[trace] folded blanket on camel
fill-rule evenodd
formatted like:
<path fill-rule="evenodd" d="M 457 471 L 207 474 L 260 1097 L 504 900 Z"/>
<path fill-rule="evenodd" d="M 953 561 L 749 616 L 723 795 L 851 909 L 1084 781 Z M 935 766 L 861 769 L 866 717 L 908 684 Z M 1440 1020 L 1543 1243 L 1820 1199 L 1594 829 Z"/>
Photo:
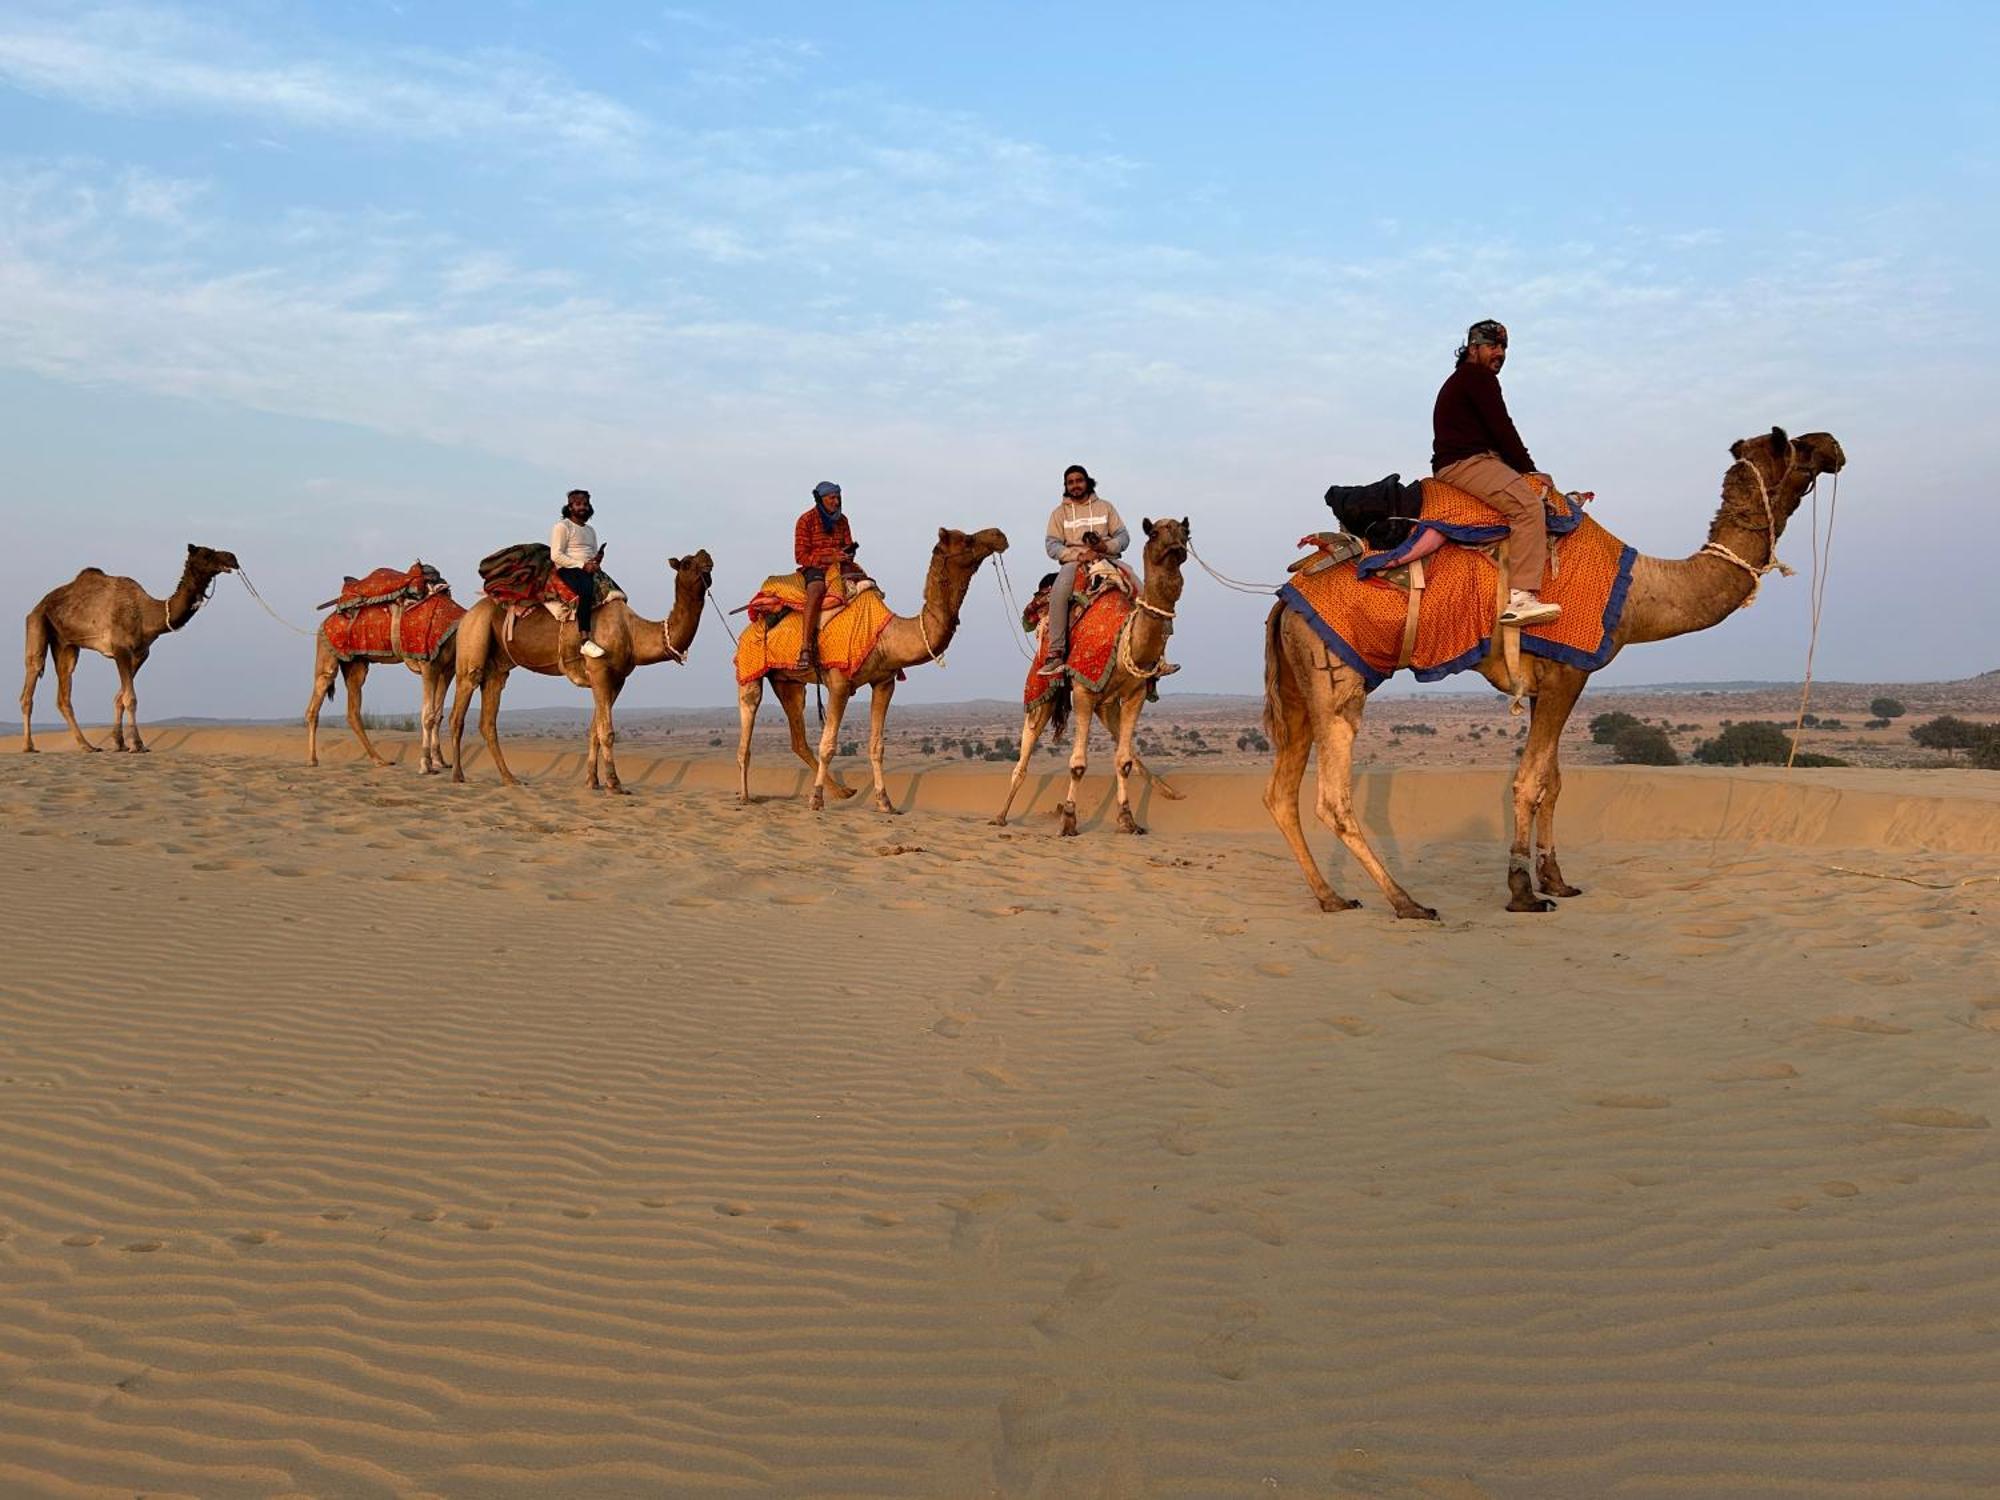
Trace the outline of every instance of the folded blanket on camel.
<path fill-rule="evenodd" d="M 800 572 L 768 577 L 748 605 L 750 622 L 739 638 L 734 655 L 738 685 L 746 684 L 776 670 L 788 670 L 796 665 L 803 641 L 805 586 Z M 877 587 L 860 575 L 853 588 L 838 566 L 827 569 L 827 590 L 818 627 L 818 655 L 822 668 L 853 672 L 869 654 L 893 616 Z"/>
<path fill-rule="evenodd" d="M 1476 666 L 1491 652 L 1496 625 L 1498 575 L 1492 548 L 1508 535 L 1504 517 L 1476 497 L 1433 479 L 1425 482 L 1423 509 L 1407 541 L 1315 573 L 1300 572 L 1277 592 L 1283 604 L 1304 616 L 1335 654 L 1358 672 L 1371 691 L 1399 669 L 1409 603 L 1410 558 L 1442 536 L 1448 543 L 1420 561 L 1424 574 L 1418 626 L 1409 664 L 1419 680 L 1433 681 Z M 1563 608 L 1559 619 L 1522 629 L 1522 651 L 1590 671 L 1604 664 L 1614 651 L 1613 636 L 1624 610 L 1637 553 L 1584 514 L 1581 497 L 1553 494 L 1547 499 L 1551 557 L 1540 595 Z"/>
<path fill-rule="evenodd" d="M 572 607 L 577 596 L 555 571 L 547 543 L 524 543 L 507 546 L 487 556 L 478 564 L 484 594 L 510 609 L 522 609 L 549 603 Z M 596 573 L 596 607 L 627 596 L 606 571 Z"/>
<path fill-rule="evenodd" d="M 346 578 L 341 594 L 328 603 L 334 611 L 322 622 L 321 632 L 338 661 L 365 660 L 425 662 L 434 658 L 452 639 L 466 610 L 450 598 L 449 587 L 435 568 L 418 562 L 407 569 L 380 568 L 360 579 Z"/>

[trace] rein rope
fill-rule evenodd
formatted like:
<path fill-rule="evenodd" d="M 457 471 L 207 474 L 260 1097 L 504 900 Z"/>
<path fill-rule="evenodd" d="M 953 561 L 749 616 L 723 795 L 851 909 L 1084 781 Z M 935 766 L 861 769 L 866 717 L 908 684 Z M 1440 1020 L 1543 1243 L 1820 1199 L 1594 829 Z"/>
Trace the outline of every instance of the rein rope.
<path fill-rule="evenodd" d="M 1213 578 L 1224 586 L 1243 593 L 1265 596 L 1276 594 L 1283 584 L 1254 584 L 1230 578 L 1209 565 L 1189 543 L 1188 548 L 1189 554 L 1193 556 L 1199 566 Z"/>
<path fill-rule="evenodd" d="M 296 626 L 275 611 L 263 597 L 240 566 L 235 573 L 245 589 L 261 608 L 275 620 L 297 634 L 308 637 L 314 636 L 316 632 Z M 215 580 L 210 580 L 209 591 L 213 590 Z M 203 596 L 204 602 L 207 597 L 206 592 Z"/>
<path fill-rule="evenodd" d="M 1017 629 L 1023 613 L 1011 584 L 1011 579 L 1007 571 L 1003 554 L 996 554 L 996 579 L 1003 608 L 1008 614 L 1009 624 L 1007 633 L 1024 659 L 1032 665 L 1035 656 L 1023 644 Z"/>
<path fill-rule="evenodd" d="M 1789 770 L 1796 758 L 1810 698 L 1817 640 L 1819 634 L 1834 527 L 1837 516 L 1838 473 L 1833 476 L 1824 544 L 1820 537 L 1816 479 L 1812 487 L 1813 505 L 1811 518 L 1812 568 L 1809 590 L 1810 608 L 1810 630 L 1799 710 L 1791 740 L 1791 748 L 1786 764 Z"/>
<path fill-rule="evenodd" d="M 1786 577 L 1795 576 L 1796 570 L 1781 561 L 1776 554 L 1777 525 L 1768 487 L 1755 463 L 1747 459 L 1738 461 L 1747 468 L 1756 482 L 1766 518 L 1766 532 L 1770 540 L 1769 561 L 1760 567 L 1749 562 L 1724 544 L 1713 541 L 1705 543 L 1697 555 L 1715 556 L 1742 569 L 1752 577 L 1751 591 L 1738 608 L 1747 608 L 1756 601 L 1765 574 L 1775 571 Z M 1779 482 L 1781 486 L 1795 465 L 1795 456 L 1788 450 L 1786 465 Z M 1813 486 L 1816 508 L 1816 479 Z"/>

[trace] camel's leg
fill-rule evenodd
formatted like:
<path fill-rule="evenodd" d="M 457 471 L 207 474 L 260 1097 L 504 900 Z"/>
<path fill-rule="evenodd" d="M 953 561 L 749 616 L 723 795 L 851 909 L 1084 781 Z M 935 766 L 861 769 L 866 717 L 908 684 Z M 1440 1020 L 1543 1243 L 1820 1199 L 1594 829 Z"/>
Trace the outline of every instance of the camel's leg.
<path fill-rule="evenodd" d="M 444 713 L 446 693 L 453 676 L 435 660 L 425 665 L 420 674 L 422 701 L 420 722 L 422 730 L 421 773 L 429 775 L 448 768 L 441 746 L 441 724 Z"/>
<path fill-rule="evenodd" d="M 32 739 L 32 714 L 35 692 L 49 654 L 50 642 L 48 622 L 39 607 L 25 618 L 25 661 L 26 673 L 21 698 L 23 740 L 22 753 L 36 753 L 37 749 Z"/>
<path fill-rule="evenodd" d="M 1584 683 L 1584 674 L 1571 670 L 1548 670 L 1541 678 L 1532 708 L 1529 732 L 1514 778 L 1514 830 L 1508 865 L 1509 912 L 1541 912 L 1553 909 L 1553 902 L 1535 896 L 1530 876 L 1536 869 L 1533 854 L 1536 841 L 1541 845 L 1541 888 L 1552 895 L 1575 895 L 1581 892 L 1563 882 L 1556 864 L 1552 833 L 1553 807 L 1560 789 L 1558 757 L 1560 735 Z"/>
<path fill-rule="evenodd" d="M 748 805 L 750 798 L 748 779 L 753 733 L 763 694 L 763 679 L 759 677 L 739 686 L 739 741 L 736 758 L 739 771 L 739 804 Z"/>
<path fill-rule="evenodd" d="M 480 730 L 501 780 L 506 786 L 516 786 L 520 784 L 506 764 L 497 732 L 497 722 L 507 672 L 489 664 L 485 670 L 480 692 Z"/>
<path fill-rule="evenodd" d="M 1072 708 L 1074 723 L 1073 744 L 1068 767 L 1070 779 L 1065 800 L 1061 805 L 1062 822 L 1059 831 L 1061 837 L 1076 837 L 1078 833 L 1075 799 L 1077 788 L 1087 769 L 1087 748 L 1090 729 L 1096 714 L 1096 701 L 1079 686 L 1074 686 Z"/>
<path fill-rule="evenodd" d="M 620 780 L 615 763 L 615 730 L 614 707 L 622 683 L 610 680 L 601 668 L 596 672 L 593 734 L 593 788 L 597 771 L 601 765 L 607 791 L 616 795 L 629 795 Z"/>
<path fill-rule="evenodd" d="M 320 712 L 325 699 L 332 690 L 337 671 L 337 664 L 322 635 L 317 642 L 312 687 L 304 718 L 307 735 L 308 766 L 318 766 L 317 743 Z"/>
<path fill-rule="evenodd" d="M 137 718 L 136 676 L 148 659 L 149 649 L 143 645 L 134 650 L 121 668 L 126 717 L 129 730 L 131 750 L 135 753 L 147 753 L 148 749 L 143 740 Z"/>
<path fill-rule="evenodd" d="M 1322 911 L 1342 911 L 1358 907 L 1360 902 L 1342 897 L 1325 879 L 1303 833 L 1299 811 L 1299 792 L 1313 747 L 1312 716 L 1280 636 L 1266 642 L 1273 659 L 1267 667 L 1267 705 L 1274 751 L 1272 768 L 1264 794 L 1265 805 L 1295 857 Z"/>
<path fill-rule="evenodd" d="M 824 810 L 824 787 L 830 778 L 830 764 L 838 746 L 839 734 L 846 706 L 854 691 L 853 685 L 843 676 L 827 684 L 827 701 L 826 720 L 821 733 L 815 780 L 809 804 L 813 811 Z"/>
<path fill-rule="evenodd" d="M 134 720 L 134 739 L 136 734 L 135 696 L 132 683 L 133 667 L 130 655 L 121 652 L 113 654 L 111 658 L 119 678 L 119 688 L 114 698 L 113 747 L 116 751 L 126 751 L 129 747 L 124 726 L 129 714 Z"/>
<path fill-rule="evenodd" d="M 58 642 L 52 652 L 57 684 L 57 705 L 76 742 L 83 750 L 95 752 L 100 749 L 86 739 L 78 724 L 73 710 L 72 695 L 73 674 L 78 660 L 79 648 L 66 642 Z"/>
<path fill-rule="evenodd" d="M 474 693 L 483 690 L 485 665 L 492 651 L 492 633 L 487 609 L 476 607 L 462 618 L 456 635 L 452 673 L 455 686 L 451 715 L 452 752 L 450 758 L 454 783 L 464 783 L 463 731 Z"/>
<path fill-rule="evenodd" d="M 1025 712 L 1022 726 L 1020 755 L 1012 774 L 1006 798 L 1000 811 L 991 821 L 994 826 L 1006 826 L 1013 803 L 1025 779 L 1034 748 L 1052 713 L 1052 704 L 1046 701 Z"/>
<path fill-rule="evenodd" d="M 390 764 L 374 747 L 366 731 L 362 716 L 363 688 L 368 672 L 368 662 L 356 659 L 340 663 L 340 670 L 346 693 L 346 718 L 351 729 L 369 760 L 375 765 L 384 767 Z"/>
<path fill-rule="evenodd" d="M 1104 717 L 1106 727 L 1116 741 L 1114 764 L 1118 810 L 1119 831 L 1138 835 L 1146 834 L 1146 829 L 1138 824 L 1130 806 L 1129 785 L 1136 762 L 1134 743 L 1142 698 L 1137 701 L 1115 701 L 1105 705 Z"/>
<path fill-rule="evenodd" d="M 805 725 L 805 708 L 807 685 L 804 681 L 782 677 L 772 677 L 772 688 L 786 716 L 793 752 L 819 777 L 822 771 L 821 761 L 811 751 Z M 846 785 L 830 767 L 824 767 L 824 786 L 842 800 L 855 796 L 857 789 Z"/>
<path fill-rule="evenodd" d="M 451 753 L 452 778 L 454 783 L 465 783 L 463 752 L 463 731 L 473 692 L 480 690 L 476 673 L 461 667 L 454 674 L 454 697 L 450 716 L 453 749 Z"/>
<path fill-rule="evenodd" d="M 892 675 L 874 683 L 871 689 L 869 755 L 874 784 L 876 810 L 895 816 L 897 812 L 887 794 L 884 779 L 884 746 L 887 714 L 895 688 L 895 679 Z"/>

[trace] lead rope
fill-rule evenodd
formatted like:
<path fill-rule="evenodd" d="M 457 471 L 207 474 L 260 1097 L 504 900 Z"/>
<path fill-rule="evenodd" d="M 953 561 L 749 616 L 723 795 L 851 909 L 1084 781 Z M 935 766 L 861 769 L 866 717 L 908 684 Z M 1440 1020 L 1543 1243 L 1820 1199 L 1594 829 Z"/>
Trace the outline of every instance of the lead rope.
<path fill-rule="evenodd" d="M 1240 592 L 1265 596 L 1275 595 L 1283 584 L 1254 584 L 1230 578 L 1209 565 L 1189 543 L 1188 552 L 1203 570 L 1224 586 Z"/>
<path fill-rule="evenodd" d="M 280 624 L 297 634 L 308 637 L 314 636 L 316 632 L 296 626 L 275 611 L 263 597 L 244 571 L 238 567 L 236 574 L 245 589 L 264 611 Z M 210 591 L 214 586 L 211 580 Z"/>
<path fill-rule="evenodd" d="M 1820 629 L 1826 580 L 1830 567 L 1831 544 L 1837 515 L 1838 473 L 1834 474 L 1832 482 L 1824 545 L 1820 539 L 1816 481 L 1813 488 L 1812 531 L 1812 571 L 1809 589 L 1810 607 L 1810 633 L 1799 709 L 1786 765 L 1789 771 L 1795 761 L 1808 707 L 1813 675 L 1817 639 Z"/>
<path fill-rule="evenodd" d="M 1004 561 L 1004 554 L 996 554 L 996 578 L 1002 603 L 1009 619 L 1008 634 L 1023 658 L 1032 665 L 1035 656 L 1022 644 L 1021 634 L 1025 633 L 1025 625 L 1016 630 L 1024 616 L 1014 592 Z"/>
<path fill-rule="evenodd" d="M 730 626 L 727 618 L 716 602 L 712 592 L 706 594 L 706 600 L 709 606 L 715 613 L 734 645 L 737 641 L 737 634 Z"/>

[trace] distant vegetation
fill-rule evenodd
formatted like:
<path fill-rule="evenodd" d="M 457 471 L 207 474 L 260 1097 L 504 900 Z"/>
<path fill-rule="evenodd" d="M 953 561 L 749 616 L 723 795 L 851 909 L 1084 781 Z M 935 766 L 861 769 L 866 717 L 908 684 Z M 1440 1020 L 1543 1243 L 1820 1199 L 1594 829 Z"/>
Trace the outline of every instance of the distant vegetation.
<path fill-rule="evenodd" d="M 1620 730 L 1612 742 L 1614 758 L 1619 763 L 1643 765 L 1679 765 L 1680 758 L 1666 732 L 1660 727 L 1636 722 Z"/>
<path fill-rule="evenodd" d="M 1731 723 L 1714 738 L 1701 742 L 1691 754 L 1696 762 L 1714 765 L 1784 765 L 1788 763 L 1800 767 L 1830 767 L 1848 765 L 1846 760 L 1812 752 L 1800 752 L 1794 757 L 1791 737 L 1779 724 L 1765 721 Z"/>
<path fill-rule="evenodd" d="M 1892 697 L 1883 696 L 1874 698 L 1870 704 L 1870 712 L 1876 719 L 1887 720 L 1903 716 L 1907 711 L 1906 705 L 1901 701 Z"/>
<path fill-rule="evenodd" d="M 1632 714 L 1622 711 L 1612 711 L 1595 715 L 1588 725 L 1593 742 L 1602 745 L 1614 745 L 1621 732 L 1641 726 L 1642 721 Z"/>
<path fill-rule="evenodd" d="M 1912 741 L 1927 749 L 1940 750 L 1953 757 L 1961 750 L 1968 751 L 1967 763 L 1980 769 L 2000 769 L 2000 726 L 1972 722 L 1945 714 L 1910 729 Z"/>

